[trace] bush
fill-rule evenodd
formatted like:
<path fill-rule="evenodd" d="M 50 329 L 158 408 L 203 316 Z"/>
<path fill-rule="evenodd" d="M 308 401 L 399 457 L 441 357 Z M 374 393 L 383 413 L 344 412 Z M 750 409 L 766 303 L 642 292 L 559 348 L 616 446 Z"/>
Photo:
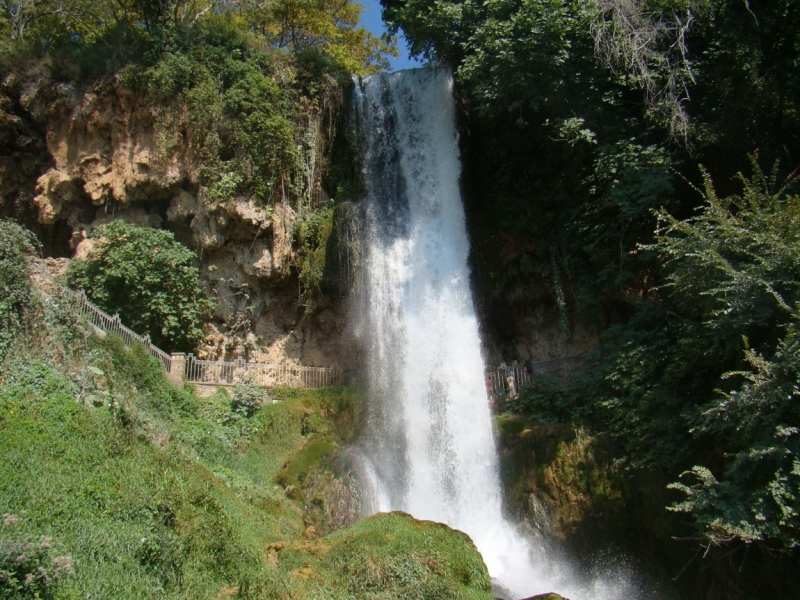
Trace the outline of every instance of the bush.
<path fill-rule="evenodd" d="M 264 391 L 256 385 L 246 382 L 235 386 L 233 392 L 233 397 L 231 401 L 231 410 L 235 413 L 239 414 L 245 417 L 251 417 L 258 409 L 261 405 L 264 395 Z"/>
<path fill-rule="evenodd" d="M 63 579 L 74 576 L 73 559 L 68 556 L 56 556 L 50 537 L 41 536 L 35 539 L 30 536 L 26 536 L 17 530 L 21 520 L 16 514 L 4 513 L 0 525 L 0 592 L 5 597 L 48 597 L 53 588 Z"/>
<path fill-rule="evenodd" d="M 13 338 L 15 330 L 20 326 L 23 316 L 31 301 L 31 286 L 25 258 L 33 252 L 33 237 L 31 233 L 12 221 L 0 221 L 0 361 L 4 360 L 7 349 Z"/>
<path fill-rule="evenodd" d="M 300 257 L 297 264 L 298 272 L 301 288 L 301 303 L 304 307 L 307 315 L 313 312 L 314 304 L 313 297 L 319 291 L 325 273 L 328 241 L 333 229 L 333 220 L 334 210 L 332 202 L 331 204 L 311 213 L 307 219 L 300 220 L 295 224 L 294 236 L 300 247 Z"/>
<path fill-rule="evenodd" d="M 203 316 L 213 305 L 203 296 L 198 271 L 192 264 L 195 257 L 192 251 L 175 240 L 171 232 L 133 226 L 119 220 L 97 229 L 98 244 L 86 261 L 74 260 L 68 272 L 70 284 L 85 291 L 90 300 L 109 313 L 119 313 L 121 320 L 138 333 L 148 333 L 155 344 L 168 352 L 176 350 L 192 351 L 203 336 L 201 325 Z"/>

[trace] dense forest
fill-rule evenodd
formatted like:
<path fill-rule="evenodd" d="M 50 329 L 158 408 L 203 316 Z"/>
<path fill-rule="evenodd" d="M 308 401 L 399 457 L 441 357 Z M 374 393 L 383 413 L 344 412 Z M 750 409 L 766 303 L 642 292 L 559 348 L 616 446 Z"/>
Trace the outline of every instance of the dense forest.
<path fill-rule="evenodd" d="M 603 329 L 602 345 L 570 383 L 544 382 L 525 393 L 515 408 L 546 420 L 584 423 L 613 444 L 612 454 L 628 469 L 652 469 L 666 475 L 683 495 L 670 509 L 692 514 L 706 547 L 759 543 L 792 550 L 800 544 L 800 358 L 797 333 L 800 284 L 796 172 L 800 159 L 800 5 L 795 1 L 721 0 L 529 0 L 467 1 L 384 0 L 384 17 L 395 31 L 403 30 L 414 54 L 454 70 L 466 117 L 467 194 L 473 221 L 473 274 L 485 313 L 498 315 L 529 299 L 544 280 L 560 310 L 565 337 L 573 320 L 589 320 Z"/>

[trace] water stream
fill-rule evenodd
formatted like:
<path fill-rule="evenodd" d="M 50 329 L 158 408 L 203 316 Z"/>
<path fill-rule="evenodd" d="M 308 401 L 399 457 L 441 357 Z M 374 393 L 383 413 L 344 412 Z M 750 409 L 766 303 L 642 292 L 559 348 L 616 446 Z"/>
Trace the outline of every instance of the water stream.
<path fill-rule="evenodd" d="M 488 402 L 485 392 L 479 330 L 470 289 L 468 262 L 469 244 L 459 187 L 460 167 L 451 77 L 444 71 L 413 70 L 364 78 L 356 83 L 356 108 L 366 148 L 365 167 L 368 195 L 364 208 L 365 266 L 362 274 L 363 304 L 358 329 L 365 344 L 369 391 L 368 424 L 359 464 L 367 513 L 402 510 L 418 518 L 439 521 L 467 533 L 474 540 L 493 578 L 514 599 L 554 590 L 574 600 L 593 598 L 634 598 L 639 595 L 618 575 L 580 578 L 566 565 L 528 543 L 503 516 L 497 457 Z"/>

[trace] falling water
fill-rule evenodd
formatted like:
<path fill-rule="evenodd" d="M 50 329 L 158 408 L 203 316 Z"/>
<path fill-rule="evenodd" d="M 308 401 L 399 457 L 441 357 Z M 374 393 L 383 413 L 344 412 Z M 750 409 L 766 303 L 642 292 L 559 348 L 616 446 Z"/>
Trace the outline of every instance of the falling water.
<path fill-rule="evenodd" d="M 413 70 L 365 78 L 356 84 L 356 108 L 366 144 L 365 169 L 368 194 L 364 216 L 365 256 L 361 334 L 366 343 L 370 403 L 360 468 L 368 512 L 403 510 L 418 518 L 443 522 L 468 534 L 478 547 L 494 580 L 517 598 L 547 591 L 558 591 L 573 599 L 636 597 L 601 579 L 580 585 L 563 565 L 536 552 L 503 517 L 497 459 L 489 406 L 485 392 L 479 331 L 470 290 L 468 263 L 469 245 L 459 187 L 460 168 L 451 77 L 443 71 Z"/>

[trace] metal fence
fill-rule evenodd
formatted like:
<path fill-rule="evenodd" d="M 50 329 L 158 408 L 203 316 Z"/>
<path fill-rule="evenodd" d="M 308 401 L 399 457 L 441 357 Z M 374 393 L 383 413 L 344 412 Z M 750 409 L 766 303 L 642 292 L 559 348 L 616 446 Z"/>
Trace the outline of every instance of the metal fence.
<path fill-rule="evenodd" d="M 117 335 L 127 345 L 135 342 L 145 347 L 162 365 L 166 372 L 171 372 L 171 356 L 153 344 L 147 334 L 140 336 L 122 324 L 118 315 L 110 316 L 88 300 L 83 291 L 75 293 L 78 300 L 78 307 L 80 315 L 86 318 L 96 328 L 106 333 Z"/>
<path fill-rule="evenodd" d="M 498 368 L 486 371 L 486 377 L 491 380 L 493 392 L 498 393 L 508 390 L 508 385 L 506 373 L 508 369 L 499 367 Z M 515 366 L 514 368 L 514 380 L 517 391 L 532 381 L 531 376 L 527 368 Z"/>
<path fill-rule="evenodd" d="M 230 385 L 247 381 L 261 387 L 281 386 L 315 388 L 342 384 L 342 371 L 338 366 L 326 367 L 311 367 L 298 365 L 251 363 L 241 358 L 230 362 L 202 360 L 190 354 L 186 357 L 186 364 L 183 376 L 190 382 L 209 385 Z M 76 300 L 79 314 L 95 327 L 103 332 L 119 336 L 126 345 L 137 343 L 145 347 L 161 364 L 167 373 L 173 372 L 172 356 L 153 344 L 148 335 L 139 335 L 122 324 L 118 315 L 110 316 L 88 300 L 84 293 L 66 289 L 65 293 L 73 296 Z M 174 366 L 180 371 L 180 362 Z"/>
<path fill-rule="evenodd" d="M 186 357 L 185 379 L 190 382 L 206 385 L 232 385 L 246 381 L 261 387 L 281 386 L 315 388 L 342 384 L 342 371 L 338 366 L 324 367 L 314 367 L 286 364 L 268 364 L 247 362 L 241 358 L 230 362 L 201 360 L 190 354 Z"/>
<path fill-rule="evenodd" d="M 517 390 L 531 384 L 537 375 L 548 374 L 554 376 L 558 379 L 563 379 L 568 373 L 584 364 L 586 358 L 582 355 L 570 357 L 526 365 L 520 364 L 494 368 L 485 372 L 485 377 L 491 380 L 493 393 L 501 393 L 508 390 L 508 385 L 506 373 L 509 368 L 513 368 L 515 386 Z"/>
<path fill-rule="evenodd" d="M 204 385 L 233 385 L 247 381 L 262 388 L 278 386 L 316 388 L 334 385 L 342 385 L 343 371 L 336 365 L 328 367 L 314 367 L 286 364 L 250 363 L 241 358 L 231 361 L 214 361 L 198 359 L 190 353 L 185 359 L 184 377 L 187 381 Z M 84 293 L 65 289 L 65 293 L 73 295 L 77 301 L 79 314 L 84 317 L 95 327 L 103 332 L 119 336 L 125 344 L 138 343 L 145 347 L 161 364 L 168 374 L 172 369 L 172 357 L 152 343 L 148 335 L 139 335 L 122 324 L 118 315 L 110 316 L 88 300 Z M 527 365 L 513 365 L 516 390 L 531 384 L 536 376 L 544 373 L 561 375 L 580 366 L 585 361 L 582 355 Z M 506 375 L 508 367 L 498 367 L 486 371 L 485 376 L 490 379 L 495 393 L 500 393 L 509 389 Z M 180 370 L 180 362 L 175 366 Z"/>

